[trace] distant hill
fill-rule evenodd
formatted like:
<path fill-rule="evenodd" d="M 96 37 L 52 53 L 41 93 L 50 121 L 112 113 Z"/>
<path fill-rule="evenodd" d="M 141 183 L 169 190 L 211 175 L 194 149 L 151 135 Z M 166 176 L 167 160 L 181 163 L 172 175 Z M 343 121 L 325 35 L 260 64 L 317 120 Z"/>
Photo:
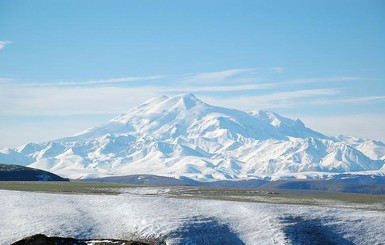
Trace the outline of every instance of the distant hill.
<path fill-rule="evenodd" d="M 67 179 L 59 176 L 49 172 L 41 170 L 18 165 L 0 164 L 0 181 L 70 181 Z"/>
<path fill-rule="evenodd" d="M 202 182 L 191 179 L 184 177 L 179 179 L 170 177 L 159 176 L 153 175 L 128 175 L 126 176 L 116 176 L 100 178 L 84 179 L 78 180 L 84 182 L 98 182 L 121 183 L 130 184 L 134 185 L 155 186 L 198 186 L 217 187 L 240 188 L 255 188 L 261 186 L 269 181 L 259 179 L 241 180 L 234 181 L 230 180 L 223 180 L 207 182 Z"/>
<path fill-rule="evenodd" d="M 155 186 L 195 186 L 198 182 L 191 180 L 187 179 L 185 180 L 168 177 L 159 176 L 153 175 L 128 175 L 126 176 L 115 176 L 100 178 L 82 179 L 77 181 L 86 182 L 91 182 L 114 183 L 120 183 L 136 185 Z"/>
<path fill-rule="evenodd" d="M 263 189 L 284 190 L 305 190 L 318 191 L 337 192 L 351 193 L 372 194 L 376 194 L 385 195 L 385 184 L 363 183 L 357 183 L 345 181 L 335 180 L 296 180 L 284 180 L 272 181 L 265 184 L 259 187 Z"/>

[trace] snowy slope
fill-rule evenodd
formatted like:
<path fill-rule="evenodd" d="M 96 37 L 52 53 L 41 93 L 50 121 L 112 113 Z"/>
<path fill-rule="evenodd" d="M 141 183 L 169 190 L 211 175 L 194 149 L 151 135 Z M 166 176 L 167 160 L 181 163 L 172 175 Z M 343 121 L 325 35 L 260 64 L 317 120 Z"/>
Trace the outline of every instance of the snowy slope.
<path fill-rule="evenodd" d="M 381 211 L 373 211 L 363 210 L 359 205 L 357 209 L 341 207 L 320 207 L 309 205 L 270 204 L 266 203 L 224 201 L 177 198 L 170 198 L 154 194 L 166 190 L 147 189 L 141 188 L 136 191 L 132 188 L 131 193 L 119 195 L 80 195 L 11 191 L 0 190 L 0 217 L 0 244 L 10 244 L 24 237 L 39 233 L 43 233 L 50 236 L 58 236 L 84 238 L 135 239 L 150 239 L 164 240 L 166 244 L 280 244 L 383 244 L 385 237 L 383 225 L 385 221 L 385 213 Z"/>
<path fill-rule="evenodd" d="M 33 167 L 47 170 L 71 178 L 82 178 L 115 175 L 149 174 L 178 177 L 183 176 L 202 180 L 251 178 L 269 176 L 286 176 L 295 173 L 333 173 L 378 170 L 385 164 L 380 158 L 372 159 L 359 150 L 358 146 L 349 144 L 343 141 L 323 135 L 308 128 L 299 120 L 292 120 L 271 112 L 255 112 L 249 113 L 237 110 L 208 105 L 191 94 L 185 94 L 173 97 L 163 96 L 152 99 L 124 114 L 119 115 L 104 125 L 86 130 L 74 136 L 39 144 L 30 143 L 16 149 L 9 150 L 13 155 L 8 154 L 4 151 L 0 157 L 0 161 L 11 163 L 25 158 L 25 163 Z"/>
<path fill-rule="evenodd" d="M 345 136 L 341 135 L 334 138 L 338 141 L 344 142 L 354 147 L 363 153 L 370 158 L 374 160 L 385 160 L 385 143 L 382 142 L 377 140 L 363 139 L 355 137 L 349 136 Z"/>

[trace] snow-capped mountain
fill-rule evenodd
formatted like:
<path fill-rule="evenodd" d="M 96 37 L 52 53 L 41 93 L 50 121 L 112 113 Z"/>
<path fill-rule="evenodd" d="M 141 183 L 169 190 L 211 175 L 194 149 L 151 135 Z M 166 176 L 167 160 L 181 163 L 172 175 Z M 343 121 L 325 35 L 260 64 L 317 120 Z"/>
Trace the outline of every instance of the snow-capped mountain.
<path fill-rule="evenodd" d="M 337 141 L 341 141 L 353 146 L 357 149 L 359 150 L 367 156 L 372 159 L 377 160 L 382 159 L 380 160 L 385 160 L 385 143 L 375 140 L 357 138 L 357 137 L 339 135 L 335 138 Z"/>
<path fill-rule="evenodd" d="M 378 143 L 379 149 L 358 142 L 353 144 L 345 138 L 332 138 L 307 128 L 302 121 L 286 118 L 272 112 L 263 111 L 250 113 L 237 110 L 207 105 L 190 93 L 173 97 L 162 96 L 150 100 L 125 114 L 121 114 L 104 125 L 89 129 L 73 136 L 39 144 L 31 143 L 15 149 L 7 149 L 0 151 L 0 162 L 26 164 L 32 167 L 48 170 L 66 177 L 75 178 L 97 177 L 113 175 L 148 174 L 178 177 L 182 176 L 200 180 L 221 179 L 238 179 L 270 176 L 274 178 L 278 176 L 322 175 L 326 173 L 336 173 L 362 171 L 373 171 L 381 169 L 384 164 L 384 143 Z"/>

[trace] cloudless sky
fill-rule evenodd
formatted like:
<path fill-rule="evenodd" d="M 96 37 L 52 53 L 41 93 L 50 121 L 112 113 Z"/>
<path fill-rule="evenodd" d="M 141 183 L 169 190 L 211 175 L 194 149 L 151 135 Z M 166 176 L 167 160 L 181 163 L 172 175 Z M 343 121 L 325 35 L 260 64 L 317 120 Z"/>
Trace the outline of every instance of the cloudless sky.
<path fill-rule="evenodd" d="M 33 141 L 42 141 L 75 133 L 87 127 L 95 126 L 157 95 L 192 92 L 200 98 L 213 104 L 248 110 L 273 110 L 285 116 L 301 118 L 308 126 L 327 134 L 351 134 L 368 138 L 385 139 L 385 1 L 375 0 L 269 1 L 265 0 L 235 1 L 128 1 L 70 0 L 62 1 L 50 0 L 42 1 L 0 0 L 0 147 L 14 146 Z"/>

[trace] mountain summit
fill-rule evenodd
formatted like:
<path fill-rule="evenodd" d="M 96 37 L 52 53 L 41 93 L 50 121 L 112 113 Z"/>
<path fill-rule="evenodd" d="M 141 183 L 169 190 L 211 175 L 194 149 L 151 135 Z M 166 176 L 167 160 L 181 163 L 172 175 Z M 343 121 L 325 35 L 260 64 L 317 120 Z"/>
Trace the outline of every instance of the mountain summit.
<path fill-rule="evenodd" d="M 293 120 L 269 111 L 247 112 L 209 105 L 189 93 L 172 97 L 163 96 L 154 98 L 98 127 L 89 129 L 72 136 L 40 144 L 30 143 L 15 149 L 0 150 L 0 162 L 28 164 L 32 167 L 43 169 L 71 178 L 86 178 L 116 175 L 149 174 L 177 177 L 186 177 L 200 180 L 223 179 L 241 179 L 265 177 L 275 178 L 289 176 L 323 175 L 333 173 L 379 170 L 384 164 L 380 157 L 372 159 L 354 146 L 340 138 L 332 138 L 308 128 L 299 119 Z"/>

